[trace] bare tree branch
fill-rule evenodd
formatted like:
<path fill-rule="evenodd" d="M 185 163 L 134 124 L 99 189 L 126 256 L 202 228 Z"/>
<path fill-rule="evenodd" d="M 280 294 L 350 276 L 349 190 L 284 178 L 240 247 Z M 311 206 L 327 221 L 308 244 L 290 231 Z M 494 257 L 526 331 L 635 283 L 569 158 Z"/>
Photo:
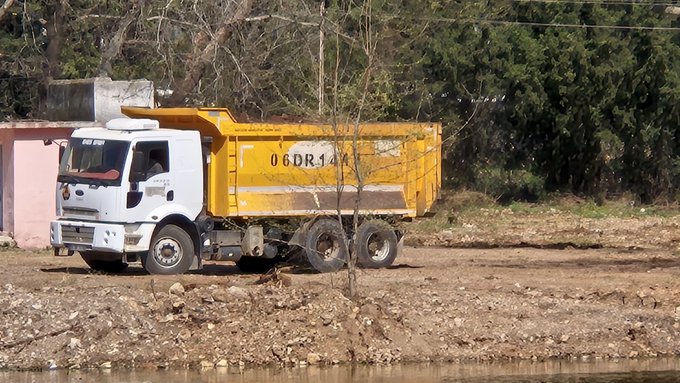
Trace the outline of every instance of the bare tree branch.
<path fill-rule="evenodd" d="M 309 22 L 301 21 L 288 17 L 280 15 L 274 15 L 264 15 L 249 17 L 243 20 L 248 22 L 255 21 L 261 21 L 273 19 L 277 19 L 301 25 L 308 26 L 318 27 L 320 22 Z"/>
<path fill-rule="evenodd" d="M 0 7 L 0 21 L 2 20 L 7 13 L 10 7 L 14 4 L 15 0 L 5 0 L 4 4 Z"/>
<path fill-rule="evenodd" d="M 210 63 L 215 59 L 218 48 L 226 42 L 239 22 L 243 22 L 250 11 L 252 7 L 252 0 L 242 0 L 236 6 L 233 12 L 226 13 L 219 23 L 220 26 L 215 33 L 208 37 L 203 31 L 195 38 L 197 50 L 187 61 L 186 66 L 187 70 L 185 76 L 175 88 L 173 94 L 167 99 L 167 104 L 171 106 L 184 104 L 185 99 L 188 94 L 195 90 L 199 83 L 204 72 Z"/>
<path fill-rule="evenodd" d="M 158 16 L 154 16 L 146 18 L 147 21 L 155 21 L 157 20 L 162 21 L 166 21 L 185 26 L 192 27 L 197 27 L 197 25 L 193 23 L 183 21 L 167 17 L 167 16 L 160 15 Z"/>
<path fill-rule="evenodd" d="M 78 20 L 97 19 L 113 19 L 117 20 L 123 18 L 119 15 L 115 15 L 97 14 L 86 14 L 78 17 Z"/>
<path fill-rule="evenodd" d="M 128 11 L 120 22 L 117 31 L 110 40 L 101 56 L 101 60 L 98 70 L 100 76 L 110 76 L 112 72 L 112 61 L 118 56 L 125 41 L 125 37 L 131 24 L 137 19 L 146 0 L 138 0 L 133 3 L 132 8 Z"/>

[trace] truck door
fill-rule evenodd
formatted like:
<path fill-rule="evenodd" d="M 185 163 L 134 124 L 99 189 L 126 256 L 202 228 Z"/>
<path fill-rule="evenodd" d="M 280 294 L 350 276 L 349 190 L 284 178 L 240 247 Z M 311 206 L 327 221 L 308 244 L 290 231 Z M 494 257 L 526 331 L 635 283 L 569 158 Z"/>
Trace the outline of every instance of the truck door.
<path fill-rule="evenodd" d="M 168 141 L 140 141 L 135 144 L 134 148 L 129 180 L 130 184 L 126 203 L 127 211 L 126 215 L 128 222 L 151 222 L 155 220 L 151 214 L 160 207 L 174 199 L 174 179 L 171 165 Z"/>

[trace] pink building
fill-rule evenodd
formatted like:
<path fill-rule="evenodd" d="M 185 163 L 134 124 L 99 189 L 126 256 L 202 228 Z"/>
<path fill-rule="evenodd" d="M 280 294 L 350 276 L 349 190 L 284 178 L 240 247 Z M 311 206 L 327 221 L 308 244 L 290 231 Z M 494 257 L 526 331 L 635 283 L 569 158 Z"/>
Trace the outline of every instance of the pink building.
<path fill-rule="evenodd" d="M 49 222 L 55 218 L 55 201 L 56 179 L 59 164 L 60 144 L 65 142 L 75 128 L 103 126 L 98 122 L 18 122 L 0 122 L 0 216 L 2 217 L 0 230 L 10 234 L 20 248 L 45 248 L 50 246 L 49 235 Z"/>
<path fill-rule="evenodd" d="M 103 123 L 113 118 L 124 117 L 120 111 L 121 105 L 151 107 L 155 104 L 153 83 L 147 80 L 113 81 L 109 78 L 93 78 L 79 80 L 58 80 L 48 83 L 46 98 L 41 106 L 43 118 L 50 121 L 26 121 L 0 122 L 0 218 L 0 231 L 10 234 L 20 248 L 45 248 L 50 246 L 49 233 L 49 222 L 55 218 L 56 208 L 55 194 L 60 152 L 60 144 L 64 145 L 74 129 L 90 127 L 102 127 Z"/>

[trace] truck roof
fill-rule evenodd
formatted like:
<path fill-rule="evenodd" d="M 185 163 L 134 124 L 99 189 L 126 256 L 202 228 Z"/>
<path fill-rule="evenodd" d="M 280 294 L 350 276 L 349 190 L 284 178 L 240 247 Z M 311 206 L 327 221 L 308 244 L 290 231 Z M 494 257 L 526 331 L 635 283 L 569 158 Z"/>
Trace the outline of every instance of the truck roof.
<path fill-rule="evenodd" d="M 81 128 L 74 131 L 72 135 L 73 138 L 89 138 L 94 137 L 102 139 L 128 141 L 141 138 L 155 138 L 163 136 L 192 135 L 196 133 L 192 132 L 182 132 L 177 130 L 167 129 L 141 130 L 132 131 L 114 130 L 103 128 Z"/>

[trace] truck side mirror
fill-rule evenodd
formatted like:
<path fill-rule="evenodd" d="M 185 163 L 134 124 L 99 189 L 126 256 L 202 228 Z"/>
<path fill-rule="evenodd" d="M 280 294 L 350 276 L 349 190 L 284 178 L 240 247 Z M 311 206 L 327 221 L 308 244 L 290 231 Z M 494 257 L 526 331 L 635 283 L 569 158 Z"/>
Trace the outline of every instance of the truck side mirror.
<path fill-rule="evenodd" d="M 131 170 L 129 180 L 131 182 L 137 182 L 144 181 L 146 177 L 145 171 L 146 153 L 141 151 L 134 150 L 132 159 Z"/>

